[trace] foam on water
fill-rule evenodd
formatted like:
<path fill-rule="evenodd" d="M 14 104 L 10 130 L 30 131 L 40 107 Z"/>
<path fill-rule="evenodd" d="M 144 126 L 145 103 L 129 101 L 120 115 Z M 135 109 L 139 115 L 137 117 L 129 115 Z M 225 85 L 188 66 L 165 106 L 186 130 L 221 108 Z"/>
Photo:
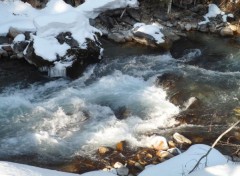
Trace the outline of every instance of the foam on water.
<path fill-rule="evenodd" d="M 127 140 L 134 146 L 145 146 L 148 138 L 144 134 L 153 130 L 173 125 L 176 121 L 171 117 L 179 112 L 179 108 L 170 103 L 166 98 L 166 92 L 162 89 L 154 86 L 154 81 L 151 79 L 145 80 L 141 77 L 137 77 L 126 74 L 116 70 L 107 75 L 103 75 L 97 78 L 94 75 L 94 66 L 87 71 L 84 76 L 74 81 L 60 80 L 52 81 L 43 85 L 34 85 L 27 89 L 21 90 L 15 89 L 5 90 L 0 96 L 0 111 L 2 112 L 0 117 L 0 156 L 11 156 L 23 154 L 39 154 L 41 157 L 50 159 L 59 158 L 68 158 L 77 154 L 84 152 L 90 153 L 98 147 L 102 145 L 111 146 L 122 140 Z M 130 113 L 126 119 L 120 120 L 116 118 L 115 113 L 120 107 L 125 107 Z M 87 83 L 90 79 L 94 80 Z"/>

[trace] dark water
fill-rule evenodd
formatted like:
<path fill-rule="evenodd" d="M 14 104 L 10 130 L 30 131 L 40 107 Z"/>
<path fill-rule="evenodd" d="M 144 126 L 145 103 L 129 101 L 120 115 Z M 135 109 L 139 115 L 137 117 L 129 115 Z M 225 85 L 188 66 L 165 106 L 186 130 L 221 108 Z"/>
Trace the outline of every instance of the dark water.
<path fill-rule="evenodd" d="M 200 127 L 204 125 L 208 129 L 208 125 L 221 125 L 220 132 L 227 124 L 237 120 L 232 110 L 239 105 L 240 63 L 239 46 L 230 42 L 230 40 L 202 34 L 190 34 L 189 40 L 182 39 L 176 43 L 170 53 L 164 53 L 140 46 L 132 45 L 117 45 L 104 41 L 105 51 L 105 58 L 102 63 L 89 67 L 81 78 L 74 80 L 64 78 L 58 79 L 52 79 L 40 73 L 33 67 L 20 60 L 1 59 L 0 65 L 0 159 L 18 161 L 31 159 L 39 164 L 53 162 L 63 162 L 78 155 L 91 154 L 101 145 L 114 146 L 118 141 L 127 140 L 134 146 L 145 146 L 152 139 L 149 134 L 170 134 L 177 129 L 187 134 L 192 127 L 197 131 L 196 124 Z M 167 73 L 173 75 L 175 87 L 165 88 L 156 84 L 157 77 Z M 192 97 L 196 97 L 200 103 L 194 108 L 186 111 L 187 101 Z M 179 122 L 174 119 L 177 117 L 194 125 L 184 125 L 174 128 Z M 119 112 L 122 108 L 126 110 L 123 120 L 119 120 Z M 174 104 L 169 101 L 176 94 L 178 95 Z M 203 128 L 198 128 L 200 133 Z"/>

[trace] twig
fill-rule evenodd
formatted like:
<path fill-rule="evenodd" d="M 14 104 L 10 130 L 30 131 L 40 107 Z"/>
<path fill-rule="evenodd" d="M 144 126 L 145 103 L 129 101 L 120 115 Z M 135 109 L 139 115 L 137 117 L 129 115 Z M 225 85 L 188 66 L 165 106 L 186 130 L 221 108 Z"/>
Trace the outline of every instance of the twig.
<path fill-rule="evenodd" d="M 217 138 L 211 147 L 207 152 L 207 153 L 200 158 L 193 168 L 189 173 L 189 174 L 193 172 L 198 166 L 200 164 L 201 160 L 208 156 L 208 155 L 211 151 L 216 145 L 224 135 L 225 135 L 229 132 L 240 123 L 240 120 L 238 120 L 238 121 L 225 131 Z"/>
<path fill-rule="evenodd" d="M 125 8 L 122 13 L 120 17 L 121 20 L 122 18 L 125 13 L 127 9 L 128 8 Z"/>

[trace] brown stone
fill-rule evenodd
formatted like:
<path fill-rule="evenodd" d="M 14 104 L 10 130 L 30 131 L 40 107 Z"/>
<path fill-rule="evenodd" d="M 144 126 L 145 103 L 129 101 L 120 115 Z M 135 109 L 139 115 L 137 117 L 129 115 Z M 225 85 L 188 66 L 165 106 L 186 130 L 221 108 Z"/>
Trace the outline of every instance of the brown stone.
<path fill-rule="evenodd" d="M 121 152 L 125 151 L 127 143 L 126 145 L 126 141 L 122 141 L 116 144 L 116 150 L 120 152 Z"/>
<path fill-rule="evenodd" d="M 174 142 L 172 141 L 168 141 L 169 148 L 175 148 L 176 146 Z"/>
<path fill-rule="evenodd" d="M 165 151 L 158 151 L 156 154 L 156 156 L 160 157 L 159 158 L 169 159 L 175 156 L 169 152 Z"/>
<path fill-rule="evenodd" d="M 110 152 L 110 149 L 107 147 L 102 146 L 98 148 L 98 152 L 101 156 L 102 155 L 106 154 Z"/>

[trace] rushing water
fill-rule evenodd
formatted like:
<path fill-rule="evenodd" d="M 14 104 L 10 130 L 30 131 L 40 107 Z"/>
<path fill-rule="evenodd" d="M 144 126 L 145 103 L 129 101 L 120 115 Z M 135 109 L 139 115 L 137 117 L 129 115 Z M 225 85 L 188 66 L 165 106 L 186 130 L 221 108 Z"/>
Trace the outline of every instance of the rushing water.
<path fill-rule="evenodd" d="M 111 146 L 122 140 L 127 140 L 134 146 L 146 146 L 152 138 L 146 135 L 155 131 L 174 126 L 177 122 L 173 117 L 185 109 L 168 102 L 168 91 L 156 85 L 156 80 L 159 75 L 171 72 L 182 77 L 178 84 L 178 89 L 184 92 L 186 100 L 194 96 L 200 99 L 206 107 L 217 109 L 224 109 L 227 114 L 231 114 L 232 109 L 239 105 L 240 92 L 239 92 L 240 74 L 239 70 L 240 54 L 237 47 L 229 49 L 224 41 L 217 46 L 212 43 L 215 39 L 209 37 L 198 40 L 199 46 L 185 48 L 180 58 L 174 59 L 170 53 L 147 54 L 143 55 L 121 54 L 108 54 L 105 62 L 88 68 L 82 77 L 74 81 L 66 79 L 51 79 L 45 78 L 34 83 L 30 82 L 23 86 L 21 80 L 14 84 L 1 86 L 0 99 L 0 159 L 7 159 L 16 156 L 28 155 L 37 157 L 41 160 L 56 161 L 68 159 L 74 156 L 85 153 L 89 154 L 102 145 Z M 123 108 L 126 112 L 124 118 L 120 120 L 117 114 Z"/>

